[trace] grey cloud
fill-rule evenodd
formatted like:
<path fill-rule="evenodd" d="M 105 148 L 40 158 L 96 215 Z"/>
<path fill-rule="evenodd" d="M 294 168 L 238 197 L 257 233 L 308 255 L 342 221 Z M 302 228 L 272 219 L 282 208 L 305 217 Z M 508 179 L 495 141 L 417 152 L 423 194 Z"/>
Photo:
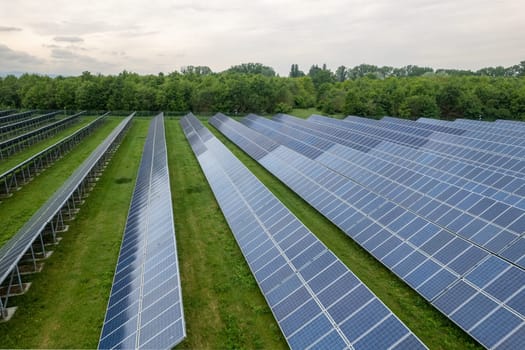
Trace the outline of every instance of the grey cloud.
<path fill-rule="evenodd" d="M 88 49 L 83 47 L 72 44 L 71 45 L 63 46 L 55 44 L 43 44 L 42 47 L 52 49 L 57 49 L 61 50 L 68 49 L 66 50 L 85 51 L 89 51 Z"/>
<path fill-rule="evenodd" d="M 84 39 L 80 37 L 74 36 L 57 36 L 52 39 L 57 42 L 62 42 L 75 43 L 84 42 Z"/>
<path fill-rule="evenodd" d="M 0 32 L 9 32 L 22 31 L 22 29 L 17 27 L 5 26 L 0 26 Z"/>
<path fill-rule="evenodd" d="M 58 12 L 49 6 L 41 12 L 37 18 L 23 15 L 29 12 L 20 4 L 24 1 L 12 1 L 12 8 L 17 11 L 17 21 L 14 25 L 22 27 L 29 40 L 44 45 L 48 54 L 44 64 L 50 72 L 78 74 L 84 70 L 111 72 L 129 69 L 144 71 L 177 65 L 209 65 L 215 72 L 241 62 L 262 62 L 272 66 L 284 76 L 288 73 L 290 64 L 298 63 L 303 71 L 315 63 L 320 64 L 325 62 L 333 69 L 342 64 L 349 66 L 365 63 L 380 65 L 402 66 L 409 64 L 473 68 L 496 65 L 511 65 L 523 59 L 525 52 L 523 42 L 525 2 L 513 0 L 440 0 L 403 0 L 399 2 L 388 0 L 281 0 L 258 0 L 247 2 L 236 0 L 224 0 L 219 3 L 201 0 L 114 0 L 78 5 L 65 6 Z M 7 27 L 9 18 L 0 12 L 0 33 L 9 36 L 15 27 Z M 48 40 L 56 37 L 84 38 L 88 45 L 81 41 Z M 10 51 L 9 55 L 22 55 L 25 60 L 38 59 L 26 53 Z M 4 65 L 6 50 L 4 46 L 0 62 Z M 15 44 L 5 42 L 13 48 Z"/>
<path fill-rule="evenodd" d="M 86 70 L 93 72 L 112 72 L 116 70 L 117 65 L 113 63 L 101 61 L 93 57 L 87 55 L 79 54 L 67 49 L 61 48 L 51 50 L 51 56 L 52 60 L 51 65 L 53 71 L 57 71 L 63 74 L 70 74 L 74 75 Z"/>
<path fill-rule="evenodd" d="M 188 3 L 190 4 L 176 4 L 172 6 L 172 9 L 180 11 L 186 11 L 188 10 L 198 12 L 202 12 L 207 11 L 209 10 L 205 7 L 204 6 L 193 3 Z"/>
<path fill-rule="evenodd" d="M 141 37 L 146 36 L 154 35 L 159 33 L 159 31 L 149 31 L 133 30 L 129 30 L 120 33 L 119 36 L 129 38 Z"/>
<path fill-rule="evenodd" d="M 122 57 L 126 56 L 126 52 L 122 51 L 113 51 L 109 52 L 111 55 L 116 56 Z"/>
<path fill-rule="evenodd" d="M 53 49 L 51 53 L 51 57 L 55 59 L 62 60 L 72 60 L 78 57 L 76 56 L 79 56 L 71 51 L 60 48 L 56 48 L 58 49 Z"/>
<path fill-rule="evenodd" d="M 35 65 L 40 64 L 44 62 L 43 60 L 37 57 L 21 51 L 16 51 L 11 49 L 7 46 L 3 44 L 0 44 L 0 62 L 2 62 L 2 65 L 19 65 L 24 64 Z"/>
<path fill-rule="evenodd" d="M 65 47 L 67 49 L 81 51 L 90 51 L 87 48 L 75 45 L 69 45 Z"/>
<path fill-rule="evenodd" d="M 79 43 L 85 40 L 79 36 L 84 35 L 106 33 L 114 33 L 121 37 L 129 37 L 129 38 L 153 35 L 159 33 L 158 31 L 145 30 L 145 29 L 138 25 L 133 24 L 129 25 L 122 24 L 118 25 L 100 21 L 90 22 L 69 22 L 65 21 L 60 23 L 44 22 L 33 25 L 38 33 L 44 35 L 55 35 L 59 33 L 67 33 L 67 36 L 58 35 L 54 37 L 53 41 L 60 42 Z"/>
<path fill-rule="evenodd" d="M 79 54 L 67 49 L 60 48 L 58 49 L 53 49 L 51 52 L 51 57 L 57 61 L 70 61 L 78 65 L 85 65 L 98 64 L 103 63 L 94 58 L 87 55 Z"/>
<path fill-rule="evenodd" d="M 44 22 L 34 23 L 33 26 L 38 34 L 45 35 L 56 35 L 62 33 L 67 33 L 71 36 L 75 36 L 98 33 L 118 31 L 119 27 L 103 21 L 85 22 L 75 22 L 63 21 L 58 23 L 52 22 Z"/>

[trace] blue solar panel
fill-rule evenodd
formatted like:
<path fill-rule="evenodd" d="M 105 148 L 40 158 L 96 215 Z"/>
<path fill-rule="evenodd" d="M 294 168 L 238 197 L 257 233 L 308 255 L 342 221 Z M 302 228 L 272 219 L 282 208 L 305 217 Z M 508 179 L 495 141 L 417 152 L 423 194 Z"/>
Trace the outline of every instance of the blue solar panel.
<path fill-rule="evenodd" d="M 349 348 L 367 343 L 359 339 L 364 333 L 377 331 L 389 339 L 375 348 L 387 348 L 394 343 L 400 343 L 409 337 L 414 348 L 424 348 L 423 344 L 354 276 L 348 268 L 313 235 L 247 168 L 192 115 L 182 118 L 181 124 L 236 239 L 290 347 L 294 349 L 329 346 Z M 369 327 L 359 330 L 357 337 L 352 332 L 352 338 L 339 326 L 371 302 L 383 314 L 382 318 L 363 315 Z M 254 144 L 248 151 L 255 156 L 262 155 L 260 146 Z M 269 141 L 266 146 L 273 147 Z M 356 344 L 351 340 L 355 338 Z"/>
<path fill-rule="evenodd" d="M 341 161 L 335 163 L 324 155 L 317 160 L 328 166 L 365 184 L 367 180 L 362 180 L 356 173 L 355 167 L 361 167 L 370 174 L 368 178 L 386 177 L 397 182 L 397 186 L 390 188 L 385 186 L 379 181 L 373 183 L 372 189 L 388 197 L 400 205 L 407 206 L 411 209 L 442 226 L 446 227 L 468 239 L 472 239 L 477 243 L 496 253 L 514 241 L 524 232 L 525 212 L 521 209 L 459 188 L 451 184 L 451 175 L 444 177 L 443 172 L 429 173 L 429 169 L 413 162 L 409 163 L 402 158 L 392 158 L 393 152 L 381 151 L 381 156 L 375 154 L 375 150 L 367 155 L 361 155 L 359 159 L 341 151 L 335 152 L 336 145 L 327 152 L 337 154 L 355 168 L 344 168 Z M 319 128 L 314 124 L 281 115 L 278 119 L 282 123 L 290 123 L 295 128 L 299 126 L 314 132 Z M 250 126 L 259 121 L 258 130 L 264 132 L 263 123 L 268 128 L 273 128 L 284 131 L 286 127 L 271 125 L 271 122 L 251 117 Z M 482 240 L 482 235 L 486 234 L 486 230 L 477 237 L 473 237 L 480 232 L 476 227 L 480 229 L 489 222 L 496 228 L 491 237 L 486 237 Z M 375 163 L 382 164 L 386 167 L 399 169 L 396 177 L 390 172 L 380 169 L 371 171 Z M 438 200 L 432 201 L 422 201 L 423 197 L 415 192 L 416 190 Z M 428 179 L 426 183 L 432 185 L 426 188 L 420 184 L 430 173 L 437 179 Z M 344 146 L 348 139 L 338 139 L 331 136 L 333 141 Z M 329 139 L 331 134 L 318 133 L 319 137 Z M 416 168 L 418 176 L 412 176 L 413 172 L 408 167 Z M 315 117 L 316 121 L 323 121 L 328 118 Z M 448 200 L 461 190 L 461 193 L 450 201 Z M 337 128 L 332 128 L 332 134 L 336 133 Z M 328 130 L 326 125 L 322 125 L 323 130 Z M 514 261 L 520 261 L 521 254 Z M 498 198 L 499 193 L 492 195 Z M 472 215 L 462 212 L 466 210 Z M 475 191 L 473 186 L 469 191 Z M 405 165 L 400 169 L 399 164 Z M 288 128 L 289 134 L 293 130 Z M 409 154 L 404 158 L 411 158 Z"/>
<path fill-rule="evenodd" d="M 169 180 L 163 117 L 162 112 L 151 122 L 132 199 L 106 314 L 100 338 L 99 349 L 123 348 L 136 348 L 169 349 L 182 341 L 186 335 L 174 227 Z"/>
<path fill-rule="evenodd" d="M 65 210 L 69 211 L 75 198 L 83 196 L 88 190 L 88 182 L 92 181 L 95 173 L 99 175 L 101 164 L 107 162 L 107 156 L 115 150 L 129 126 L 135 112 L 121 122 L 75 171 L 53 195 L 47 200 L 12 238 L 0 247 L 0 285 L 5 284 L 9 287 L 16 283 L 23 289 L 22 281 L 18 264 L 28 254 L 34 258 L 37 253 L 41 257 L 46 255 L 44 240 L 48 233 L 56 243 L 56 231 L 64 227 L 63 213 L 66 214 Z M 0 319 L 5 316 L 10 293 L 3 293 L 0 297 Z M 34 242 L 41 242 L 41 250 L 36 252 L 33 248 Z M 68 118 L 78 118 L 77 114 Z"/>
<path fill-rule="evenodd" d="M 485 213 L 485 218 L 463 212 L 485 198 L 486 194 L 477 194 L 468 187 L 462 195 L 472 200 L 462 209 L 457 209 L 445 201 L 459 191 L 459 187 L 447 183 L 441 173 L 429 168 L 405 169 L 413 162 L 408 150 L 396 149 L 401 151 L 394 162 L 381 159 L 390 152 L 383 142 L 364 152 L 337 142 L 337 127 L 330 135 L 311 126 L 312 122 L 296 121 L 287 125 L 290 118 L 281 115 L 279 123 L 252 115 L 242 121 L 251 129 L 221 115 L 212 118 L 211 123 L 244 150 L 272 141 L 281 146 L 266 149 L 265 155 L 258 150 L 258 161 L 348 234 L 470 334 L 484 344 L 484 338 L 480 338 L 467 324 L 473 321 L 453 316 L 453 312 L 477 292 L 481 299 L 493 301 L 491 313 L 498 307 L 513 313 L 522 321 L 512 329 L 501 329 L 503 339 L 512 335 L 525 320 L 525 314 L 515 309 L 502 298 L 519 293 L 518 289 L 525 285 L 521 280 L 523 271 L 499 257 L 499 251 L 524 232 L 510 233 L 491 221 L 506 213 L 511 217 L 520 217 L 520 211 L 509 212 L 510 206 L 496 200 L 479 214 Z M 515 275 L 504 274 L 498 282 L 502 288 L 481 286 L 464 282 L 470 273 L 493 259 L 519 273 Z M 323 144 L 316 152 L 304 152 L 303 144 L 312 147 Z M 424 196 L 418 194 L 424 184 L 431 181 L 435 182 L 427 188 Z M 333 215 L 334 209 L 347 214 L 346 220 Z M 414 200 L 406 207 L 406 199 L 414 196 Z M 329 148 L 321 140 L 333 142 Z M 376 209 L 369 205 L 372 200 L 377 203 Z M 447 305 L 462 301 L 451 309 Z M 481 315 L 477 315 L 477 322 L 482 322 Z M 455 199 L 456 204 L 466 200 Z M 473 291 L 469 296 L 464 289 Z M 312 132 L 300 132 L 301 128 Z M 521 255 L 515 253 L 515 257 L 521 259 Z M 416 189 L 410 184 L 419 184 Z M 499 223 L 511 221 L 501 219 Z M 494 318 L 483 322 L 494 322 Z M 420 181 L 426 175 L 428 180 Z M 453 294 L 460 289 L 460 295 Z M 500 327 L 496 322 L 492 327 Z M 355 139 L 349 136 L 346 141 Z M 488 213 L 487 208 L 495 210 Z M 509 290 L 506 294 L 501 289 Z"/>

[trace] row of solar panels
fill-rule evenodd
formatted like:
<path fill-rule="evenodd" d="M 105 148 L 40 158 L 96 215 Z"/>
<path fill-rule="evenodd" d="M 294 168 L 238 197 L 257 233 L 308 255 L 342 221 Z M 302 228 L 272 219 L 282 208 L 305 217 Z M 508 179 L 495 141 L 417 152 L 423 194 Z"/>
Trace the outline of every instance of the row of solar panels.
<path fill-rule="evenodd" d="M 452 188 L 448 182 L 461 167 L 439 169 L 439 162 L 447 162 L 443 156 L 434 168 L 425 165 L 440 155 L 440 150 L 433 152 L 429 140 L 442 138 L 444 134 L 451 137 L 463 137 L 467 132 L 463 129 L 440 126 L 441 130 L 428 132 L 428 128 L 415 128 L 420 136 L 399 131 L 397 122 L 389 123 L 387 127 L 380 122 L 353 117 L 343 122 L 315 115 L 306 121 L 288 116 L 277 116 L 273 121 L 252 115 L 242 120 L 242 124 L 222 115 L 217 115 L 209 121 L 235 143 L 306 200 L 478 341 L 488 348 L 519 348 L 525 340 L 525 273 L 522 268 L 524 250 L 519 248 L 523 233 L 523 208 L 490 197 L 496 190 L 488 191 L 492 184 L 479 186 L 474 178 L 462 175 Z M 511 203 L 521 203 L 523 195 L 504 186 L 505 198 L 516 197 Z M 492 201 L 485 209 L 474 212 L 471 208 L 488 199 Z M 507 175 L 512 177 L 508 183 L 521 184 L 523 177 Z M 471 159 L 459 153 L 456 162 Z M 461 194 L 453 193 L 456 188 Z M 496 151 L 490 155 L 499 156 Z"/>
<path fill-rule="evenodd" d="M 106 315 L 101 334 L 99 348 L 135 348 L 168 349 L 179 343 L 185 336 L 185 330 L 175 237 L 164 130 L 163 115 L 159 114 L 151 123 L 129 212 Z M 0 285 L 5 285 L 7 289 L 6 295 L 0 298 L 0 318 L 9 317 L 8 300 L 13 281 L 21 281 L 19 262 L 29 252 L 35 257 L 33 243 L 40 238 L 44 250 L 43 238 L 47 227 L 51 224 L 53 236 L 62 219 L 62 209 L 73 207 L 85 189 L 85 181 L 92 172 L 96 177 L 106 161 L 106 154 L 116 149 L 134 114 L 121 122 L 60 188 L 6 244 L 0 248 Z"/>
<path fill-rule="evenodd" d="M 449 205 L 441 185 L 454 176 L 438 177 L 438 167 L 420 159 L 440 156 L 439 150 L 433 153 L 424 148 L 429 139 L 442 137 L 438 133 L 464 137 L 466 129 L 420 122 L 431 127 L 408 126 L 419 136 L 415 138 L 397 130 L 381 130 L 381 140 L 366 134 L 362 129 L 352 135 L 347 124 L 335 127 L 329 119 L 315 116 L 308 123 L 282 114 L 273 121 L 253 116 L 243 119 L 244 126 L 222 115 L 216 115 L 210 122 L 358 242 L 399 276 L 486 347 L 519 348 L 525 339 L 524 275 L 517 258 L 513 264 L 491 246 L 485 246 L 460 234 L 447 225 L 453 219 L 452 206 L 433 220 L 407 205 L 429 200 Z M 192 115 L 181 119 L 182 126 L 244 255 L 289 345 L 293 348 L 424 348 L 423 344 L 299 221 Z M 161 114 L 152 121 L 146 142 L 127 222 L 99 348 L 167 348 L 178 344 L 185 335 L 167 165 L 163 118 Z M 494 194 L 492 182 L 474 190 L 471 185 L 477 181 L 463 174 L 459 178 L 468 194 Z M 517 216 L 504 227 L 519 238 L 521 215 Z M 418 181 L 435 191 L 409 187 L 410 182 L 423 175 L 429 177 Z M 506 187 L 500 186 L 509 207 L 509 196 L 520 197 Z M 369 127 L 375 123 L 359 118 L 347 122 Z M 492 224 L 491 218 L 471 215 L 488 225 Z M 412 159 L 406 148 L 422 153 Z M 495 218 L 504 214 L 509 218 L 508 208 L 503 208 Z M 515 183 L 521 177 L 515 176 L 506 183 Z M 400 165 L 388 174 L 387 170 L 396 165 Z M 469 161 L 457 155 L 456 160 Z"/>
<path fill-rule="evenodd" d="M 525 181 L 522 177 L 508 176 L 479 167 L 469 166 L 423 150 L 406 147 L 385 141 L 364 154 L 353 151 L 348 141 L 357 139 L 353 133 L 347 129 L 339 131 L 337 127 L 323 125 L 323 118 L 317 118 L 318 122 L 305 126 L 301 121 L 281 116 L 277 120 L 285 120 L 295 128 L 302 128 L 321 137 L 331 137 L 332 144 L 343 144 L 344 162 L 336 162 L 335 166 L 352 166 L 353 177 L 372 177 L 376 182 L 371 184 L 372 188 L 382 195 L 390 194 L 391 199 L 456 232 L 463 237 L 497 254 L 521 264 L 522 255 L 515 255 L 522 250 L 523 243 L 520 237 L 525 228 L 525 203 L 522 192 L 525 187 Z M 348 128 L 345 122 L 337 121 L 342 124 L 341 128 Z M 335 130 L 340 134 L 336 137 L 332 136 Z M 391 193 L 393 186 L 397 192 Z"/>
<path fill-rule="evenodd" d="M 22 134 L 0 142 L 0 159 L 4 159 L 18 152 L 37 141 L 42 139 L 51 133 L 55 133 L 60 129 L 65 127 L 78 120 L 79 117 L 86 113 L 83 111 L 59 120 Z"/>
<path fill-rule="evenodd" d="M 416 349 L 425 347 L 409 329 L 327 248 L 217 139 L 194 117 L 194 116 L 188 115 L 180 121 L 187 137 L 244 256 L 290 347 L 294 349 L 341 349 L 345 348 L 360 349 Z"/>
<path fill-rule="evenodd" d="M 21 112 L 17 112 L 13 110 L 8 110 L 0 112 L 0 125 L 8 123 L 15 121 L 22 120 L 31 116 L 36 112 L 32 110 Z"/>
<path fill-rule="evenodd" d="M 5 116 L 12 114 L 16 112 L 16 110 L 6 109 L 8 110 L 0 110 L 0 117 Z"/>
<path fill-rule="evenodd" d="M 80 129 L 53 144 L 23 161 L 0 175 L 0 196 L 9 194 L 18 189 L 24 184 L 32 179 L 34 175 L 41 171 L 55 160 L 61 156 L 102 124 L 109 112 L 107 112 Z"/>
<path fill-rule="evenodd" d="M 11 137 L 37 127 L 55 119 L 55 118 L 60 112 L 56 111 L 54 112 L 48 113 L 29 118 L 28 119 L 18 120 L 4 125 L 0 125 L 0 140 L 5 140 Z"/>
<path fill-rule="evenodd" d="M 515 175 L 510 175 L 498 170 L 489 169 L 489 164 L 497 164 L 499 153 L 491 152 L 491 157 L 482 165 L 467 164 L 468 158 L 461 158 L 462 154 L 471 152 L 464 146 L 463 151 L 456 153 L 460 159 L 453 161 L 439 154 L 430 147 L 415 149 L 385 142 L 381 148 L 373 149 L 373 156 L 387 160 L 384 164 L 395 172 L 395 166 L 406 169 L 398 171 L 396 180 L 408 189 L 401 195 L 407 198 L 417 191 L 432 199 L 421 211 L 431 217 L 435 218 L 467 239 L 524 267 L 525 242 L 521 236 L 525 230 L 525 181 L 522 170 Z M 513 158 L 519 159 L 525 155 L 525 151 L 522 146 L 520 151 L 516 152 Z M 419 199 L 411 197 L 415 208 L 427 199 Z M 353 127 L 342 121 L 338 121 L 342 128 Z M 435 208 L 432 213 L 427 213 L 428 208 Z M 365 165 L 372 161 L 368 158 L 364 160 Z M 449 220 L 455 217 L 455 221 Z"/>
<path fill-rule="evenodd" d="M 43 233 L 47 226 L 55 217 L 67 203 L 74 193 L 82 184 L 90 172 L 94 169 L 107 153 L 115 144 L 128 126 L 133 114 L 122 121 L 102 143 L 97 148 L 75 171 L 57 191 L 42 206 L 14 236 L 4 245 L 0 249 L 0 283 L 4 282 L 17 266 L 24 254 L 30 250 L 34 241 Z"/>
<path fill-rule="evenodd" d="M 127 220 L 99 345 L 101 349 L 123 348 L 128 349 L 169 349 L 182 341 L 186 334 L 185 328 L 172 207 L 167 158 L 163 114 L 161 113 L 152 120 L 144 148 Z"/>

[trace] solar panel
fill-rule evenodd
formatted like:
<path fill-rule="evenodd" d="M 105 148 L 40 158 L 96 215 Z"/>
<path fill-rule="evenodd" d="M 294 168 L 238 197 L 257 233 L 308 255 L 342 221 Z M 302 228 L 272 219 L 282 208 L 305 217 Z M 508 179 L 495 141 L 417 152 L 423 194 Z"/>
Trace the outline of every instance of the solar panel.
<path fill-rule="evenodd" d="M 459 162 L 452 162 L 446 158 L 392 144 L 384 144 L 377 147 L 367 155 L 359 158 L 350 154 L 353 163 L 370 171 L 371 165 L 381 163 L 381 168 L 369 174 L 373 179 L 386 178 L 395 182 L 395 189 L 406 188 L 403 192 L 390 192 L 390 198 L 397 196 L 398 202 L 412 207 L 421 214 L 454 231 L 473 242 L 522 266 L 524 251 L 518 249 L 523 245 L 521 236 L 525 230 L 525 202 L 521 188 L 525 185 L 525 179 L 521 176 L 511 176 L 477 167 L 468 166 Z M 379 181 L 373 185 L 376 189 L 389 197 L 389 188 Z M 397 173 L 392 174 L 392 169 L 397 169 Z M 435 199 L 428 202 L 428 196 Z M 377 157 L 369 159 L 368 155 Z"/>
<path fill-rule="evenodd" d="M 16 111 L 6 111 L 9 113 L 3 113 L 5 114 L 0 113 L 0 124 L 5 124 L 13 121 L 20 120 L 27 118 L 28 118 L 36 112 L 30 110 L 28 111 L 16 113 L 10 113 Z"/>
<path fill-rule="evenodd" d="M 222 115 L 216 115 L 210 122 L 239 146 L 250 154 L 250 147 L 273 141 L 282 145 L 266 151 L 258 150 L 258 162 L 284 182 L 406 282 L 460 326 L 485 346 L 491 346 L 493 339 L 486 339 L 481 330 L 491 326 L 499 332 L 498 341 L 508 340 L 518 335 L 517 330 L 524 325 L 525 315 L 515 299 L 515 305 L 509 302 L 510 298 L 518 298 L 521 289 L 525 284 L 525 271 L 498 257 L 490 254 L 452 231 L 446 230 L 372 190 L 368 187 L 376 181 L 378 177 L 363 171 L 367 168 L 346 164 L 346 159 L 365 157 L 372 151 L 364 152 L 339 145 L 334 143 L 320 154 L 311 159 L 314 153 L 304 151 L 315 144 L 320 145 L 322 140 L 314 140 L 313 132 L 301 133 L 296 125 L 291 127 L 252 116 L 243 120 L 252 130 Z M 478 269 L 490 267 L 495 261 L 513 274 L 503 274 L 495 285 L 477 285 L 469 279 Z M 473 292 L 471 296 L 479 295 L 467 306 L 460 303 L 453 309 L 444 308 L 440 305 L 456 301 L 455 289 L 464 285 Z M 477 307 L 491 310 L 488 314 L 469 314 L 471 318 L 460 316 Z M 404 196 L 404 191 L 399 191 L 399 184 L 391 181 L 388 188 L 398 196 Z M 499 325 L 497 317 L 485 317 L 493 313 L 509 321 L 508 325 Z M 503 294 L 497 286 L 509 291 Z M 466 307 L 458 315 L 459 308 Z M 267 137 L 254 130 L 262 131 Z"/>
<path fill-rule="evenodd" d="M 499 171 L 503 173 L 518 176 L 525 170 L 525 162 L 522 161 L 525 145 L 507 145 L 501 142 L 497 143 L 485 140 L 477 140 L 451 134 L 436 132 L 423 136 L 400 131 L 401 126 L 397 123 L 384 123 L 364 118 L 354 117 L 350 119 L 340 120 L 314 115 L 307 120 L 318 123 L 331 125 L 346 129 L 383 140 L 411 147 L 415 146 L 426 151 L 459 161 L 486 169 Z M 411 126 L 418 129 L 420 124 L 412 122 Z M 523 142 L 523 138 L 519 139 Z"/>
<path fill-rule="evenodd" d="M 276 134 L 263 128 L 279 128 L 283 134 L 294 135 L 305 140 L 307 144 L 313 142 L 311 139 L 330 140 L 333 147 L 317 160 L 334 170 L 353 178 L 399 205 L 406 207 L 425 217 L 437 224 L 452 230 L 461 236 L 497 254 L 507 245 L 515 242 L 523 231 L 523 226 L 525 210 L 478 195 L 474 186 L 480 187 L 478 182 L 463 179 L 463 190 L 457 185 L 456 178 L 446 172 L 438 172 L 426 164 L 414 161 L 410 149 L 390 144 L 384 144 L 368 150 L 366 154 L 356 152 L 335 145 L 341 145 L 355 149 L 351 144 L 357 140 L 350 141 L 352 135 L 340 130 L 338 136 L 334 135 L 338 130 L 325 125 L 320 125 L 295 118 L 281 116 L 277 119 L 284 125 L 274 125 L 264 118 L 248 117 L 245 122 L 267 135 Z M 492 198 L 500 198 L 504 201 L 510 197 L 510 192 L 493 191 Z M 491 238 L 481 243 L 482 228 L 485 230 L 492 229 Z M 431 205 L 423 206 L 420 203 L 427 203 L 429 197 L 435 199 Z M 389 182 L 396 184 L 394 191 L 384 184 Z M 522 256 L 515 256 L 511 260 L 519 261 Z M 467 203 L 465 198 L 475 198 Z M 397 150 L 402 151 L 399 155 Z"/>
<path fill-rule="evenodd" d="M 9 115 L 15 112 L 15 110 L 1 110 L 0 113 L 0 117 Z"/>
<path fill-rule="evenodd" d="M 0 175 L 0 196 L 6 196 L 18 189 L 24 184 L 32 180 L 34 176 L 48 167 L 56 160 L 60 158 L 94 131 L 97 127 L 101 125 L 105 118 L 109 112 L 100 116 L 85 126 L 66 137 L 25 160 Z"/>
<path fill-rule="evenodd" d="M 0 159 L 6 158 L 20 151 L 28 146 L 33 144 L 66 127 L 77 120 L 82 115 L 86 113 L 83 111 L 39 128 L 14 137 L 4 141 L 0 142 Z"/>
<path fill-rule="evenodd" d="M 0 285 L 7 281 L 7 293 L 0 295 L 0 318 L 6 318 L 8 309 L 9 292 L 14 283 L 19 285 L 23 290 L 22 278 L 17 265 L 26 253 L 31 256 L 36 267 L 36 255 L 46 258 L 46 250 L 43 237 L 50 237 L 53 243 L 57 242 L 56 238 L 57 230 L 64 228 L 64 216 L 74 211 L 79 201 L 89 188 L 88 183 L 93 181 L 103 169 L 109 157 L 117 148 L 134 115 L 134 113 L 122 121 L 87 158 L 52 196 L 38 210 L 10 240 L 0 248 Z M 34 241 L 40 244 L 41 251 L 36 251 L 33 246 Z"/>
<path fill-rule="evenodd" d="M 405 348 L 408 343 L 415 349 L 425 347 L 358 278 L 330 251 L 216 138 L 194 117 L 194 116 L 188 115 L 181 120 L 182 126 L 209 183 L 258 284 L 272 311 L 290 347 L 294 349 L 314 348 L 344 348 L 367 349 Z M 259 146 L 253 145 L 253 153 L 257 154 Z"/>
<path fill-rule="evenodd" d="M 0 140 L 5 140 L 15 135 L 31 129 L 46 123 L 51 120 L 54 120 L 56 115 L 60 113 L 59 111 L 49 113 L 27 119 L 0 126 Z"/>
<path fill-rule="evenodd" d="M 127 220 L 110 296 L 99 344 L 99 349 L 132 348 L 169 349 L 181 342 L 186 336 L 173 216 L 166 149 L 163 115 L 162 112 L 152 120 L 148 133 Z"/>

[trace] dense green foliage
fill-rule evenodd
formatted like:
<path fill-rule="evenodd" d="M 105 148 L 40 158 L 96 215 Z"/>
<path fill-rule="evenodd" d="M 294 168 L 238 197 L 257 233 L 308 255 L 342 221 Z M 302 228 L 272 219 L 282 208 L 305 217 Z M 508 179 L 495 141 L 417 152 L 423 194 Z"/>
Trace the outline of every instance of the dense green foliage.
<path fill-rule="evenodd" d="M 519 64 L 509 67 L 489 67 L 477 71 L 449 70 L 438 70 L 410 65 L 400 68 L 361 65 L 351 68 L 340 66 L 333 72 L 325 66 L 313 65 L 305 76 L 297 64 L 291 65 L 290 77 L 278 77 L 272 68 L 258 63 L 247 63 L 231 67 L 222 73 L 215 73 L 207 66 L 189 66 L 171 74 L 141 75 L 125 71 L 117 75 L 96 75 L 86 72 L 77 77 L 52 77 L 30 74 L 0 78 L 0 108 L 91 110 L 124 110 L 169 111 L 207 113 L 221 111 L 229 113 L 266 113 L 289 112 L 294 108 L 317 108 L 327 114 L 350 114 L 374 117 L 388 115 L 410 118 L 419 117 L 505 119 L 525 119 L 525 60 Z"/>

